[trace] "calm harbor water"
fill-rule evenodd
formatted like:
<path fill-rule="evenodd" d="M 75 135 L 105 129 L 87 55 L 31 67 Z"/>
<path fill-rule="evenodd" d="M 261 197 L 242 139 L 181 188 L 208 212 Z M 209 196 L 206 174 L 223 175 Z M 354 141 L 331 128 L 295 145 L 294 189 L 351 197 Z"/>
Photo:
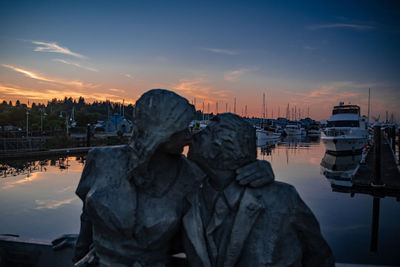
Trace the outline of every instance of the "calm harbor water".
<path fill-rule="evenodd" d="M 330 155 L 326 156 L 324 146 L 317 140 L 288 139 L 266 149 L 260 147 L 258 151 L 259 159 L 270 160 L 277 180 L 289 183 L 295 186 L 303 199 L 315 214 L 320 223 L 322 232 L 333 251 L 337 262 L 375 264 L 400 265 L 400 256 L 398 252 L 400 247 L 400 202 L 395 199 L 387 197 L 380 199 L 378 238 L 372 239 L 373 206 L 374 198 L 368 195 L 355 194 L 352 198 L 348 193 L 333 192 L 330 180 L 321 173 L 321 161 L 325 158 L 325 167 L 334 162 L 334 170 L 351 169 L 353 157 L 341 158 L 336 158 Z M 82 205 L 80 200 L 75 196 L 74 191 L 78 183 L 84 164 L 84 157 L 69 157 L 49 160 L 25 162 L 10 162 L 6 164 L 15 168 L 0 172 L 0 234 L 17 234 L 24 237 L 47 239 L 53 239 L 63 234 L 70 233 L 77 233 L 79 229 L 79 217 Z M 376 246 L 376 251 L 371 253 L 371 247 Z M 15 171 L 23 168 L 22 172 Z"/>

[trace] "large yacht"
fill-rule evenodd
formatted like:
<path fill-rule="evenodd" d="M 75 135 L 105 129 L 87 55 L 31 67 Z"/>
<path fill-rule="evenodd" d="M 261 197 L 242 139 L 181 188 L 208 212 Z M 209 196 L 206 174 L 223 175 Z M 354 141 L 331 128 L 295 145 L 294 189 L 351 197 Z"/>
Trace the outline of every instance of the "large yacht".
<path fill-rule="evenodd" d="M 344 105 L 342 101 L 339 106 L 335 106 L 333 110 L 332 115 L 328 121 L 327 126 L 321 134 L 321 139 L 327 151 L 334 152 L 338 152 L 353 151 L 351 152 L 360 151 L 367 143 L 368 137 L 368 133 L 366 125 L 365 118 L 360 116 L 360 107 L 356 105 Z"/>

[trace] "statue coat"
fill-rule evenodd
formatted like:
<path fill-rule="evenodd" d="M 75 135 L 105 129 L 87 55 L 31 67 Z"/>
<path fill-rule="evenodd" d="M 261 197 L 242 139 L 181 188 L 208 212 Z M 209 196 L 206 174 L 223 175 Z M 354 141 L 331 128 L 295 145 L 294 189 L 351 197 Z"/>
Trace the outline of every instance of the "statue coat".
<path fill-rule="evenodd" d="M 190 266 L 198 266 L 207 267 L 222 266 L 226 267 L 237 266 L 334 266 L 334 259 L 331 251 L 321 234 L 319 224 L 309 208 L 304 203 L 293 186 L 285 183 L 278 182 L 259 188 L 242 187 L 233 181 L 223 192 L 228 205 L 236 208 L 230 233 L 222 260 L 217 265 L 214 256 L 217 252 L 208 241 L 207 233 L 216 226 L 208 225 L 202 213 L 202 206 L 205 205 L 202 195 L 206 187 L 205 185 L 198 191 L 187 196 L 188 208 L 183 219 L 183 241 L 186 253 Z"/>

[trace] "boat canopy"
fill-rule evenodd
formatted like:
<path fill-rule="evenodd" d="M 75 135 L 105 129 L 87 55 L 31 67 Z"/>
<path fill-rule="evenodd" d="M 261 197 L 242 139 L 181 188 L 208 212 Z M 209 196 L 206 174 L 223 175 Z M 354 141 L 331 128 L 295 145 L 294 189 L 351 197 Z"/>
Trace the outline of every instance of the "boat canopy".
<path fill-rule="evenodd" d="M 349 120 L 347 121 L 328 121 L 327 127 L 360 127 L 359 122 L 360 121 Z"/>

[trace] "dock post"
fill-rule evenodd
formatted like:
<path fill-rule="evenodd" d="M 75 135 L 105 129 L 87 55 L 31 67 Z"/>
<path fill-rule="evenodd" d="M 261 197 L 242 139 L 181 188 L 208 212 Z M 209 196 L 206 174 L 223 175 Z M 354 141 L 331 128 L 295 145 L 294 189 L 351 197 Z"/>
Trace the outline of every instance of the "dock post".
<path fill-rule="evenodd" d="M 394 124 L 391 129 L 392 145 L 392 149 L 395 154 L 396 135 L 396 128 Z"/>
<path fill-rule="evenodd" d="M 375 122 L 374 127 L 373 125 L 374 131 L 374 168 L 373 172 L 372 183 L 370 184 L 380 186 L 382 185 L 381 176 L 381 126 L 379 122 Z"/>
<path fill-rule="evenodd" d="M 87 131 L 86 146 L 89 147 L 90 147 L 90 138 L 91 134 L 90 129 L 90 124 L 88 124 L 87 127 Z"/>
<path fill-rule="evenodd" d="M 398 138 L 398 143 L 397 141 L 398 149 L 398 164 L 400 164 L 400 128 L 398 128 L 398 134 L 397 132 Z"/>

